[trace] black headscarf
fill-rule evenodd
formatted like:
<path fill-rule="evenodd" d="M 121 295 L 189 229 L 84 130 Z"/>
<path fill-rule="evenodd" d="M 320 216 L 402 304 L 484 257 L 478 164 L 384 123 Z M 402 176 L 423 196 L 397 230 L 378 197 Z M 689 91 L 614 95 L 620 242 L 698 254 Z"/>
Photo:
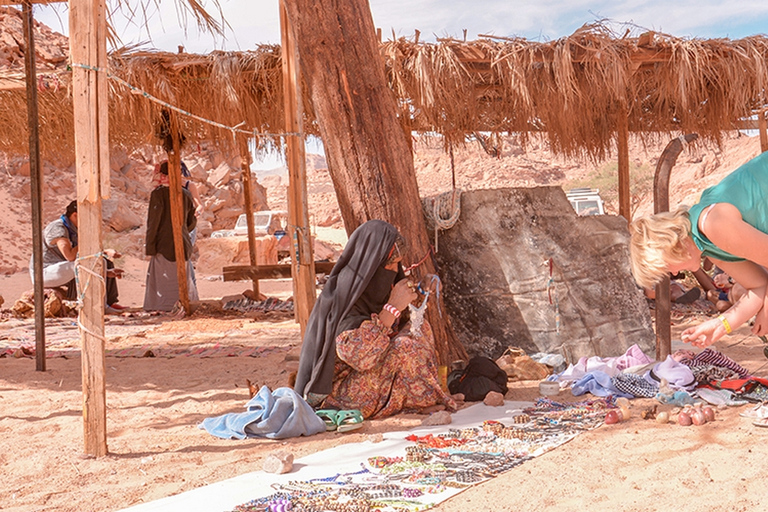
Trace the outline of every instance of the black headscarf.
<path fill-rule="evenodd" d="M 304 336 L 295 388 L 296 393 L 306 398 L 309 393 L 322 396 L 330 394 L 332 387 L 336 354 L 335 345 L 336 336 L 343 331 L 357 328 L 374 313 L 380 312 L 390 295 L 392 284 L 404 276 L 400 265 L 398 272 L 385 270 L 384 266 L 398 235 L 397 229 L 389 223 L 379 220 L 370 220 L 356 229 L 351 236 L 339 260 L 334 267 L 311 313 Z"/>

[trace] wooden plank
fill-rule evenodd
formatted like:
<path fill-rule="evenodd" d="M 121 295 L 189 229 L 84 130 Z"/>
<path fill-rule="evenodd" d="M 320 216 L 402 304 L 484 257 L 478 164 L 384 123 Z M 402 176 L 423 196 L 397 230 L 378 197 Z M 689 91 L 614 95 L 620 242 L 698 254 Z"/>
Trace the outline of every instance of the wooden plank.
<path fill-rule="evenodd" d="M 42 203 L 43 197 L 40 151 L 37 85 L 35 57 L 34 26 L 34 20 L 31 3 L 27 2 L 23 6 L 23 24 L 27 103 L 29 138 L 30 183 L 31 193 L 31 211 L 33 238 L 33 244 L 34 303 L 38 306 L 34 307 L 36 349 L 35 358 L 37 371 L 46 371 L 45 315 L 44 302 L 43 265 Z"/>
<path fill-rule="evenodd" d="M 173 148 L 168 154 L 168 172 L 171 209 L 171 216 L 179 295 L 179 300 L 187 316 L 191 313 L 187 280 L 187 269 L 182 230 L 186 222 L 181 181 L 180 134 L 177 113 L 170 111 L 170 127 Z"/>
<path fill-rule="evenodd" d="M 622 105 L 619 110 L 617 122 L 618 174 L 619 212 L 628 222 L 631 221 L 630 200 L 630 174 L 629 170 L 628 129 L 628 114 L 626 106 Z"/>
<path fill-rule="evenodd" d="M 299 57 L 293 30 L 288 19 L 285 0 L 280 0 L 280 10 L 285 116 L 285 130 L 293 135 L 286 136 L 286 159 L 289 172 L 288 203 L 288 234 L 293 242 L 293 249 L 291 255 L 293 270 L 294 311 L 303 337 L 307 322 L 315 301 L 315 271 L 309 222 L 305 160 L 305 151 L 302 121 L 303 109 L 301 101 Z"/>
<path fill-rule="evenodd" d="M 241 157 L 242 178 L 247 230 L 249 256 L 249 260 L 252 267 L 257 265 L 254 221 L 253 214 L 253 204 L 251 183 L 250 156 L 250 152 L 248 149 L 248 140 L 244 135 L 240 135 L 238 139 Z M 255 297 L 259 297 L 260 293 L 258 279 L 253 279 L 253 291 Z"/>
<path fill-rule="evenodd" d="M 83 65 L 106 69 L 107 58 L 104 45 L 98 42 L 106 40 L 106 8 L 103 0 L 71 0 L 69 4 L 70 46 L 73 79 L 72 86 L 74 119 L 75 159 L 77 178 L 78 218 L 79 243 L 78 248 L 79 279 L 82 305 L 78 321 L 81 327 L 84 440 L 85 454 L 93 456 L 107 455 L 106 428 L 106 403 L 104 335 L 105 275 L 104 260 L 102 255 L 101 171 L 110 163 L 100 161 L 105 153 L 99 148 L 102 138 L 99 132 L 108 130 L 104 116 L 100 115 L 100 109 L 107 109 L 107 97 L 99 97 L 106 89 L 98 83 L 107 80 L 107 74 L 78 66 Z"/>
<path fill-rule="evenodd" d="M 257 279 L 275 279 L 288 278 L 292 276 L 292 265 L 280 264 L 275 265 L 240 265 L 223 267 L 223 281 L 239 281 Z M 330 273 L 336 262 L 315 262 L 314 269 L 317 274 L 326 274 Z"/>

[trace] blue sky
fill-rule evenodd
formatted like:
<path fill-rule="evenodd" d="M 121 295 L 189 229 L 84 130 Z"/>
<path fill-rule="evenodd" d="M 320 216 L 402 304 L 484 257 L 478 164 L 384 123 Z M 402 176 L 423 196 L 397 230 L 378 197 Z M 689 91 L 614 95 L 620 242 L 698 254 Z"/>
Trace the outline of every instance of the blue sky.
<path fill-rule="evenodd" d="M 412 36 L 416 28 L 420 31 L 422 40 L 434 41 L 435 37 L 463 37 L 464 28 L 470 41 L 482 33 L 506 37 L 523 37 L 530 40 L 547 41 L 570 35 L 582 25 L 603 19 L 611 20 L 617 32 L 624 32 L 625 23 L 681 37 L 692 38 L 739 38 L 751 35 L 768 33 L 768 0 L 715 1 L 711 0 L 616 0 L 612 1 L 576 0 L 369 0 L 375 25 L 383 30 L 383 38 Z M 178 14 L 174 1 L 164 0 L 159 11 L 154 7 L 149 9 L 150 21 L 142 27 L 119 15 L 115 16 L 115 24 L 125 44 L 148 42 L 148 46 L 175 52 L 178 45 L 184 45 L 188 52 L 205 53 L 216 49 L 237 50 L 249 49 L 260 43 L 279 43 L 278 0 L 220 0 L 224 16 L 231 27 L 223 39 L 199 33 L 190 19 L 185 30 L 181 27 L 184 14 Z M 66 3 L 55 7 L 35 6 L 35 18 L 60 32 L 67 33 Z M 211 0 L 202 0 L 203 4 L 212 5 Z"/>

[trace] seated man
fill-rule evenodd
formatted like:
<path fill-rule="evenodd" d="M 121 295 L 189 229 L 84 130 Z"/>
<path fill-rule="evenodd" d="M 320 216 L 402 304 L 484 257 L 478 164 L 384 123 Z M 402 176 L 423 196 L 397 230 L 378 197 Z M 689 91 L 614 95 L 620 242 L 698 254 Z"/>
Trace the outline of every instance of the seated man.
<path fill-rule="evenodd" d="M 72 201 L 67 207 L 65 213 L 47 225 L 43 233 L 43 288 L 65 288 L 65 298 L 71 300 L 77 300 L 77 292 L 75 278 L 75 261 L 78 255 L 77 208 L 77 201 Z M 116 268 L 110 259 L 105 258 L 107 268 L 106 291 L 108 312 L 114 312 L 124 308 L 117 303 L 118 297 L 118 292 L 115 278 L 122 277 L 123 271 Z M 34 264 L 32 256 L 30 260 L 30 277 L 34 284 Z M 109 249 L 112 257 L 120 257 L 119 253 Z"/>

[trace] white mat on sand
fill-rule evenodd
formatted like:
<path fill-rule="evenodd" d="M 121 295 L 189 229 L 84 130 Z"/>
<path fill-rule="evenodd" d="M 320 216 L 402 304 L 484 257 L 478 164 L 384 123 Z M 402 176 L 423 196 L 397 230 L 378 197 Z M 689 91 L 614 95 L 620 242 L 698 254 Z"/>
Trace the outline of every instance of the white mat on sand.
<path fill-rule="evenodd" d="M 452 414 L 452 424 L 419 428 L 404 432 L 390 432 L 383 435 L 384 441 L 375 443 L 370 441 L 342 445 L 294 460 L 293 472 L 280 475 L 256 471 L 169 497 L 123 509 L 123 512 L 225 512 L 233 510 L 236 506 L 274 493 L 273 483 L 286 483 L 297 480 L 301 481 L 332 476 L 337 473 L 352 473 L 360 470 L 369 457 L 380 456 L 405 456 L 405 447 L 414 444 L 404 439 L 411 434 L 422 436 L 430 433 L 434 435 L 447 432 L 450 427 L 457 429 L 480 426 L 485 420 L 495 420 L 507 424 L 512 423 L 512 417 L 521 413 L 523 408 L 532 406 L 532 402 L 515 402 L 507 401 L 503 407 L 491 407 L 478 403 Z M 439 495 L 440 502 L 458 493 L 463 489 L 448 489 Z M 280 448 L 276 442 L 275 450 L 288 448 Z"/>

